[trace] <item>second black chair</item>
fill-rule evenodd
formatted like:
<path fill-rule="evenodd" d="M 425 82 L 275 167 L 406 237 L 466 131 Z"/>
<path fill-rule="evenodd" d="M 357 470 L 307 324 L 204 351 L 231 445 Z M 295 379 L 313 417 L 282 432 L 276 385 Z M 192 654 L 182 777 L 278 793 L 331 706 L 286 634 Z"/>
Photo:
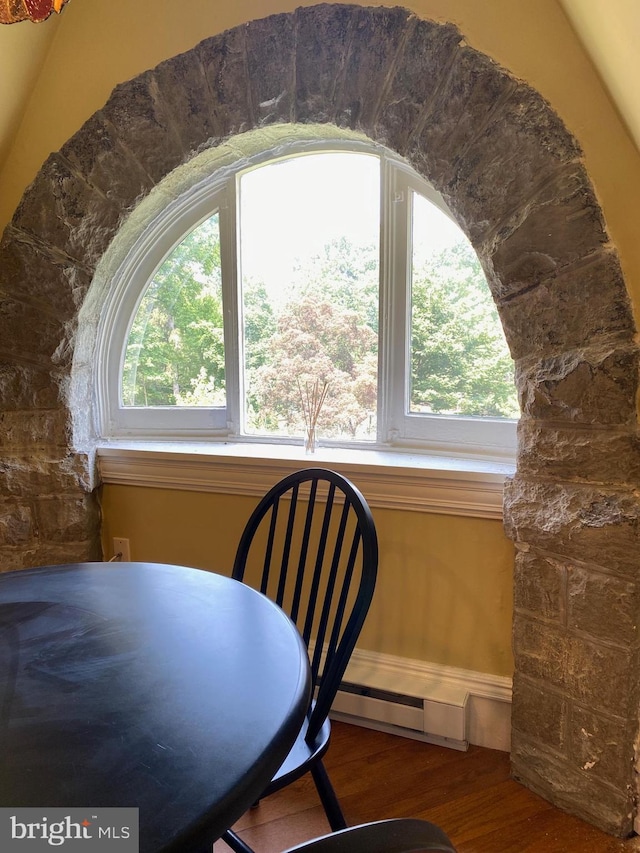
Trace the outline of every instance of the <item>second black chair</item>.
<path fill-rule="evenodd" d="M 386 820 L 353 827 L 319 838 L 306 842 L 288 850 L 283 853 L 437 853 L 457 853 L 447 835 L 436 825 L 424 820 L 405 818 Z"/>
<path fill-rule="evenodd" d="M 373 595 L 377 573 L 378 549 L 375 525 L 366 500 L 350 481 L 336 472 L 318 468 L 311 468 L 291 474 L 274 486 L 259 503 L 246 525 L 239 544 L 233 570 L 233 577 L 258 588 L 286 611 L 297 626 L 309 650 L 314 698 L 303 727 L 291 752 L 262 796 L 267 796 L 311 771 L 332 831 L 346 828 L 346 823 L 341 808 L 322 761 L 329 744 L 330 726 L 328 715 L 361 629 Z M 222 837 L 236 853 L 252 853 L 251 849 L 231 830 Z"/>

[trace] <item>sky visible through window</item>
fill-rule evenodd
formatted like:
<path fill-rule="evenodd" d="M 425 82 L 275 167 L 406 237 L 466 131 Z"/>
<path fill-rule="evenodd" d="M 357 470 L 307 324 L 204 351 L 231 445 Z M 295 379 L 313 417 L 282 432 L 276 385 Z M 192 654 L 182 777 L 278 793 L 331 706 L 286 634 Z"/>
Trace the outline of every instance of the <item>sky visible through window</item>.
<path fill-rule="evenodd" d="M 376 245 L 379 232 L 379 159 L 365 155 L 355 156 L 351 153 L 328 153 L 296 157 L 247 172 L 241 179 L 241 222 L 242 274 L 244 279 L 261 280 L 272 298 L 280 300 L 296 278 L 294 270 L 305 260 L 321 255 L 325 245 L 346 236 L 355 245 Z"/>
<path fill-rule="evenodd" d="M 380 159 L 375 156 L 350 152 L 332 152 L 296 157 L 245 173 L 241 179 L 241 207 L 242 275 L 245 280 L 262 280 L 271 297 L 279 301 L 296 279 L 294 270 L 306 259 L 321 255 L 325 245 L 345 237 L 355 246 L 378 245 L 380 223 Z M 418 230 L 422 236 L 419 246 L 415 246 L 417 262 L 424 262 L 427 256 L 458 243 L 463 236 L 458 226 L 433 205 L 424 205 L 419 212 Z"/>

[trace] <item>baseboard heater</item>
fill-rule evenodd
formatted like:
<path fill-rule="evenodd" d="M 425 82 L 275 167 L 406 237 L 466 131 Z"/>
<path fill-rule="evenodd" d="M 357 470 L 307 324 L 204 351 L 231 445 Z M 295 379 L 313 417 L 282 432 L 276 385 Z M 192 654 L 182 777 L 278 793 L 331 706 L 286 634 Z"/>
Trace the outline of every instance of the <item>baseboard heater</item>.
<path fill-rule="evenodd" d="M 456 685 L 430 684 L 428 696 L 414 696 L 343 681 L 332 707 L 331 717 L 365 726 L 398 734 L 464 751 L 468 748 L 467 729 L 467 711 L 469 703 L 469 694 L 467 690 Z"/>

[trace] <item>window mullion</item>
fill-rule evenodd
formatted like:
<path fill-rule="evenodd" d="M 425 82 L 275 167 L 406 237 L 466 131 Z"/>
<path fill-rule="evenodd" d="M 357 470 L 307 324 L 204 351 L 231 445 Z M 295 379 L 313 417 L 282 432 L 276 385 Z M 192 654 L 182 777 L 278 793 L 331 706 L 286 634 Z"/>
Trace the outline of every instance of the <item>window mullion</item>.
<path fill-rule="evenodd" d="M 242 373 L 240 366 L 242 359 L 242 337 L 240 333 L 241 314 L 240 309 L 240 290 L 238 280 L 240 273 L 237 247 L 238 243 L 238 235 L 236 193 L 236 182 L 232 178 L 228 182 L 222 197 L 219 209 L 222 294 L 224 323 L 225 377 L 227 408 L 227 427 L 230 435 L 238 435 L 240 431 L 241 405 L 240 407 Z"/>
<path fill-rule="evenodd" d="M 409 188 L 403 172 L 387 159 L 383 157 L 381 236 L 380 358 L 380 419 L 379 440 L 385 443 L 392 443 L 403 436 L 403 424 L 406 405 L 406 382 L 408 359 L 408 276 L 410 247 L 409 198 Z"/>

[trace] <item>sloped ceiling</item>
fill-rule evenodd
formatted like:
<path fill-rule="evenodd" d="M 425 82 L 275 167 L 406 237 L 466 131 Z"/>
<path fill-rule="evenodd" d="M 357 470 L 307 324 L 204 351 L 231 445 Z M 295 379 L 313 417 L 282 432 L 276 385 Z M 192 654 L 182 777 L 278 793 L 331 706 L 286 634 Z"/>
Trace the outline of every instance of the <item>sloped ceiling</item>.
<path fill-rule="evenodd" d="M 29 21 L 11 25 L 0 25 L 0 169 L 4 162 L 20 123 L 24 110 L 42 67 L 48 50 L 60 22 L 57 16 L 41 24 L 34 24 Z"/>
<path fill-rule="evenodd" d="M 640 51 L 638 47 L 640 39 L 640 0 L 560 0 L 561 5 L 597 70 L 639 150 L 640 148 Z"/>

